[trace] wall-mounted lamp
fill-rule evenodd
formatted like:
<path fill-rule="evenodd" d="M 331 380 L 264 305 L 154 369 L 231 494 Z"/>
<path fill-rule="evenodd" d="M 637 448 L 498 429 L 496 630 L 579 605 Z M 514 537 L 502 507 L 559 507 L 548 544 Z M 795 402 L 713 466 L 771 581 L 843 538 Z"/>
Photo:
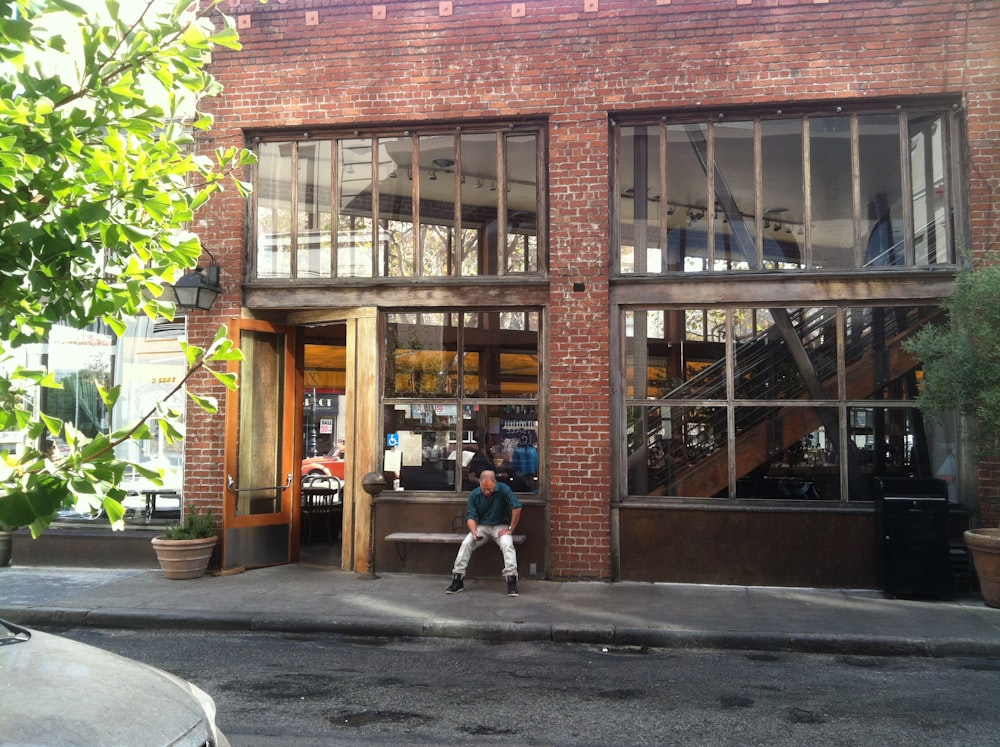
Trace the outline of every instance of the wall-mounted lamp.
<path fill-rule="evenodd" d="M 173 286 L 176 307 L 180 309 L 195 309 L 210 310 L 221 291 L 219 279 L 220 275 L 220 270 L 211 253 L 203 249 L 211 260 L 207 268 L 197 267 L 191 272 L 185 273 Z"/>

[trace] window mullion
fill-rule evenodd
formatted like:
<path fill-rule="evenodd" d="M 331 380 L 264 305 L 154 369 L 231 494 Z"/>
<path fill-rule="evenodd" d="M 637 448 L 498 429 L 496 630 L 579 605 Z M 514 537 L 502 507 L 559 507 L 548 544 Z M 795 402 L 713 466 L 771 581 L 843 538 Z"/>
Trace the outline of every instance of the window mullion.
<path fill-rule="evenodd" d="M 292 142 L 290 171 L 291 177 L 290 202 L 290 235 L 289 240 L 290 244 L 289 271 L 290 277 L 297 278 L 298 234 L 298 197 L 299 189 L 298 166 L 298 155 L 299 141 Z"/>
<path fill-rule="evenodd" d="M 910 154 L 908 119 L 906 114 L 901 108 L 898 114 L 899 144 L 899 160 L 900 164 L 904 247 L 905 266 L 913 267 L 916 263 L 915 258 L 914 224 L 913 219 L 913 198 L 911 164 Z"/>
<path fill-rule="evenodd" d="M 449 256 L 450 267 L 448 269 L 448 276 L 461 276 L 464 247 L 464 241 L 462 223 L 462 185 L 464 181 L 462 163 L 462 147 L 461 128 L 456 128 L 454 148 L 455 152 L 454 187 L 454 206 L 453 220 L 454 224 L 452 246 Z"/>
<path fill-rule="evenodd" d="M 706 128 L 706 169 L 706 202 L 704 219 L 706 223 L 706 244 L 707 266 L 709 271 L 716 271 L 715 256 L 714 210 L 716 189 L 715 184 L 716 167 L 715 162 L 715 128 L 713 123 L 707 123 Z"/>
<path fill-rule="evenodd" d="M 736 463 L 736 432 L 735 409 L 735 395 L 734 388 L 735 376 L 734 311 L 733 307 L 727 307 L 725 313 L 725 340 L 726 402 L 726 414 L 727 432 L 726 436 L 727 454 L 728 493 L 731 497 L 735 497 L 736 491 L 737 468 Z"/>
<path fill-rule="evenodd" d="M 668 221 L 669 200 L 668 189 L 667 152 L 667 128 L 665 119 L 661 119 L 659 126 L 659 192 L 660 196 L 659 209 L 659 241 L 661 262 L 660 267 L 660 273 L 670 272 L 673 268 L 669 250 L 668 239 L 669 232 Z"/>
<path fill-rule="evenodd" d="M 420 227 L 420 178 L 419 137 L 414 133 L 411 137 L 411 156 L 412 190 L 411 194 L 412 210 L 413 242 L 413 259 L 414 263 L 413 274 L 416 278 L 422 275 L 423 261 L 423 246 L 422 233 Z"/>
<path fill-rule="evenodd" d="M 501 276 L 505 275 L 507 266 L 507 158 L 506 139 L 503 132 L 497 131 L 497 207 L 498 211 L 497 228 L 497 254 L 498 258 L 497 275 Z"/>
<path fill-rule="evenodd" d="M 754 167 L 754 229 L 755 239 L 754 243 L 756 256 L 754 269 L 760 270 L 764 268 L 764 253 L 763 248 L 764 242 L 762 221 L 763 199 L 763 173 L 762 150 L 762 127 L 760 118 L 754 118 L 754 155 L 753 159 Z"/>
<path fill-rule="evenodd" d="M 838 413 L 839 465 L 841 493 L 841 502 L 849 502 L 850 472 L 851 465 L 854 461 L 849 452 L 853 445 L 849 445 L 849 427 L 846 402 L 847 394 L 847 379 L 846 364 L 847 352 L 846 317 L 844 307 L 838 306 L 836 310 L 837 373 L 838 383 L 837 395 L 838 399 Z"/>
<path fill-rule="evenodd" d="M 802 262 L 803 268 L 809 270 L 813 269 L 812 244 L 812 223 L 811 218 L 812 204 L 811 150 L 810 117 L 804 117 L 802 121 L 803 129 L 802 145 L 803 173 L 803 228 L 804 238 Z"/>
<path fill-rule="evenodd" d="M 852 188 L 852 196 L 853 226 L 855 261 L 854 266 L 859 268 L 865 266 L 864 250 L 865 252 L 864 222 L 862 214 L 861 194 L 860 140 L 858 114 L 850 114 L 850 121 Z"/>
<path fill-rule="evenodd" d="M 372 267 L 373 277 L 379 277 L 379 263 L 381 238 L 380 233 L 378 178 L 379 169 L 378 158 L 378 138 L 373 136 L 371 140 L 371 164 L 372 184 L 371 213 Z M 388 276 L 388 250 L 385 254 L 384 274 Z"/>
<path fill-rule="evenodd" d="M 339 229 L 340 221 L 338 196 L 339 192 L 339 165 L 341 140 L 333 140 L 331 144 L 331 187 L 330 191 L 331 231 L 331 278 L 338 278 L 339 258 Z"/>
<path fill-rule="evenodd" d="M 648 207 L 649 203 L 648 186 L 648 135 L 645 128 L 636 128 L 634 136 L 633 159 L 633 234 L 634 268 L 636 273 L 645 274 L 648 270 Z"/>

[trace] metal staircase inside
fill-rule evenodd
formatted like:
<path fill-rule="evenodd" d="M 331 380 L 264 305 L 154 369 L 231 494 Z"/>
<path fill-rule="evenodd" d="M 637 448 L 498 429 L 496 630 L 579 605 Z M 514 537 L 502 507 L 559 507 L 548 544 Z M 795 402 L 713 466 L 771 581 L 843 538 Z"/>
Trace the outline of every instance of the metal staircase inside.
<path fill-rule="evenodd" d="M 855 444 L 840 445 L 836 408 L 828 405 L 839 398 L 835 315 L 831 308 L 770 309 L 771 325 L 752 338 L 734 343 L 733 381 L 735 470 L 748 497 L 761 497 L 754 494 L 754 478 L 763 475 L 772 461 L 802 443 L 821 427 L 832 450 L 851 459 Z M 678 403 L 670 408 L 670 422 L 656 416 L 657 408 L 642 408 L 644 423 L 633 423 L 629 435 L 629 455 L 644 457 L 644 494 L 704 497 L 729 494 L 729 424 L 726 362 L 723 358 L 702 368 L 661 398 Z M 941 311 L 936 307 L 877 308 L 848 309 L 845 337 L 844 399 L 868 401 L 893 388 L 912 400 L 916 395 L 916 363 L 898 344 Z M 800 403 L 826 400 L 827 406 L 804 406 Z M 782 497 L 816 497 L 803 488 L 801 495 L 790 494 Z M 644 443 L 636 442 L 638 434 L 644 434 Z"/>

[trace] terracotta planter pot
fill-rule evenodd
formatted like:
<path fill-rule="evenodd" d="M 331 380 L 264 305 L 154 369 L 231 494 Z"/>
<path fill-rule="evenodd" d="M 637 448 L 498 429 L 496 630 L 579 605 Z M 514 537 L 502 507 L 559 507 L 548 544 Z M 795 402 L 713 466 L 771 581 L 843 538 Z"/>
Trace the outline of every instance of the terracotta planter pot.
<path fill-rule="evenodd" d="M 151 541 L 166 579 L 189 579 L 198 578 L 204 575 L 218 538 L 214 537 L 201 539 L 179 540 L 168 540 L 162 537 L 155 537 Z"/>
<path fill-rule="evenodd" d="M 972 553 L 974 564 L 979 581 L 982 595 L 987 606 L 1000 608 L 1000 528 L 984 528 L 965 531 L 963 536 L 966 544 Z"/>

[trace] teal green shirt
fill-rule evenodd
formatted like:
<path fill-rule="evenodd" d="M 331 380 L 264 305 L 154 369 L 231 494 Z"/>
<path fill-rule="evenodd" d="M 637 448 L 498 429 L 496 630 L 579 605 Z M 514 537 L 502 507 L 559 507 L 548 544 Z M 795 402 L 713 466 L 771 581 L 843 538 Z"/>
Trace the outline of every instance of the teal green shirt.
<path fill-rule="evenodd" d="M 513 509 L 522 507 L 519 500 L 507 484 L 498 481 L 495 487 L 492 497 L 487 497 L 479 486 L 471 492 L 468 502 L 467 518 L 475 520 L 478 525 L 490 526 L 497 525 L 510 525 Z"/>

